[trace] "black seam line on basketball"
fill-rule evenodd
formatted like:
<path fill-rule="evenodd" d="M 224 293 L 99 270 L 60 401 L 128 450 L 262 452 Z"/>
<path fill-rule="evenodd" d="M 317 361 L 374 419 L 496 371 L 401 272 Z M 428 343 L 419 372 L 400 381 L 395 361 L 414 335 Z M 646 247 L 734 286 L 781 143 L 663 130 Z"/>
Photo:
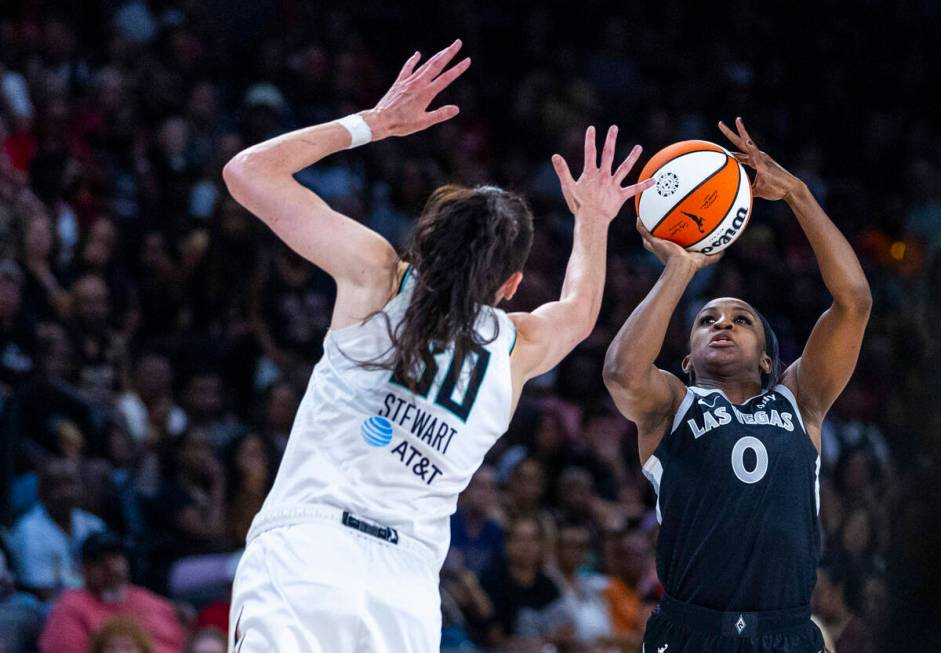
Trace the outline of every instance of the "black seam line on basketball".
<path fill-rule="evenodd" d="M 741 182 L 741 168 L 737 160 L 735 160 L 736 164 L 737 179 L 736 184 L 736 190 L 732 197 L 729 206 L 723 215 L 727 216 L 729 212 L 734 205 L 739 193 Z M 687 247 L 691 247 L 696 245 L 705 240 L 715 232 L 715 229 L 714 229 L 698 240 L 686 246 Z"/>
<path fill-rule="evenodd" d="M 724 168 L 729 157 L 723 152 L 716 152 L 713 150 L 698 150 L 693 152 L 689 152 L 672 159 L 668 163 L 678 160 L 684 156 L 698 152 L 712 152 L 724 155 L 726 160 L 713 172 L 674 204 L 674 208 L 678 206 L 717 174 Z M 673 209 L 671 209 L 648 231 L 652 234 L 665 220 L 672 213 Z"/>

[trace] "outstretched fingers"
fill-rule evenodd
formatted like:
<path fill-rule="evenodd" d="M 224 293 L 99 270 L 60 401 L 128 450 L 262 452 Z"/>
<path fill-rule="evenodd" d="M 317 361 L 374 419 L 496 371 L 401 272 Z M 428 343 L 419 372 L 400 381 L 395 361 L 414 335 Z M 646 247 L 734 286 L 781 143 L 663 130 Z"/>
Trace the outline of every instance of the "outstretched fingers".
<path fill-rule="evenodd" d="M 750 153 L 756 153 L 759 149 L 749 134 L 741 117 L 736 117 L 736 126 L 741 138 L 745 143 L 745 149 Z"/>
<path fill-rule="evenodd" d="M 597 169 L 597 155 L 595 138 L 596 138 L 594 126 L 589 126 L 586 131 L 584 146 L 584 167 L 585 171 Z"/>
<path fill-rule="evenodd" d="M 564 158 L 558 154 L 554 154 L 551 159 L 555 171 L 560 180 L 560 184 L 563 196 L 570 210 L 574 213 L 576 207 L 576 203 L 574 197 L 574 187 L 576 183 Z"/>
<path fill-rule="evenodd" d="M 422 128 L 426 128 L 438 123 L 446 121 L 456 116 L 459 112 L 459 107 L 456 105 L 446 105 L 425 114 L 425 126 Z"/>
<path fill-rule="evenodd" d="M 611 125 L 608 130 L 602 152 L 600 170 L 604 172 L 610 173 L 613 163 L 616 145 L 618 130 L 617 125 Z"/>
<path fill-rule="evenodd" d="M 407 59 L 395 81 L 397 83 L 403 81 L 413 74 L 415 67 L 421 56 L 419 51 L 417 51 Z"/>
<path fill-rule="evenodd" d="M 462 45 L 461 39 L 456 39 L 451 45 L 435 54 L 412 75 L 410 79 L 415 80 L 429 81 L 434 79 L 454 57 L 460 49 Z"/>
<path fill-rule="evenodd" d="M 656 184 L 656 180 L 654 178 L 650 178 L 627 187 L 621 189 L 622 195 L 625 200 L 647 190 Z"/>
<path fill-rule="evenodd" d="M 638 160 L 643 150 L 643 148 L 639 145 L 635 145 L 626 158 L 619 166 L 614 173 L 614 179 L 617 184 L 620 185 L 629 173 Z"/>
<path fill-rule="evenodd" d="M 739 150 L 747 150 L 744 140 L 740 136 L 740 135 L 731 130 L 723 121 L 719 121 L 718 125 L 720 130 L 733 145 Z"/>
<path fill-rule="evenodd" d="M 471 63 L 470 57 L 464 59 L 457 64 L 440 75 L 430 83 L 429 89 L 433 95 L 437 95 L 446 88 L 470 67 Z"/>

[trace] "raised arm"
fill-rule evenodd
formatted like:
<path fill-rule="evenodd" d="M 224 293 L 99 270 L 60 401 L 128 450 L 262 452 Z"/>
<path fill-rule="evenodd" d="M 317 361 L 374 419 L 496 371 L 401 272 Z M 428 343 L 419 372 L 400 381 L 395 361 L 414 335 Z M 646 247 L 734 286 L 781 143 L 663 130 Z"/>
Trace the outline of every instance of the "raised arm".
<path fill-rule="evenodd" d="M 788 172 L 758 148 L 746 130 L 741 118 L 736 119 L 737 134 L 720 122 L 720 129 L 740 151 L 735 155 L 740 161 L 756 170 L 754 189 L 756 196 L 771 200 L 784 200 L 793 211 L 816 256 L 823 280 L 833 299 L 832 306 L 821 315 L 812 331 L 800 358 L 786 370 L 783 381 L 795 394 L 803 416 L 819 449 L 819 427 L 826 413 L 847 384 L 855 367 L 872 304 L 870 288 L 859 261 L 849 243 L 816 201 L 805 183 Z"/>
<path fill-rule="evenodd" d="M 608 131 L 599 165 L 597 160 L 595 128 L 590 126 L 586 132 L 584 169 L 578 180 L 574 180 L 564 159 L 556 154 L 551 160 L 560 179 L 564 199 L 575 217 L 573 244 L 559 300 L 542 305 L 531 313 L 515 313 L 510 315 L 517 329 L 517 342 L 511 359 L 516 397 L 526 381 L 553 368 L 584 339 L 591 333 L 599 314 L 605 279 L 608 227 L 627 199 L 651 185 L 652 180 L 624 188 L 621 184 L 640 155 L 641 147 L 637 145 L 612 174 L 618 127 L 612 126 Z"/>
<path fill-rule="evenodd" d="M 695 252 L 689 252 L 675 243 L 653 237 L 637 219 L 637 229 L 641 234 L 645 248 L 655 254 L 665 267 L 657 282 L 642 302 L 635 308 L 610 345 L 605 360 L 604 381 L 619 410 L 638 427 L 640 457 L 643 462 L 656 448 L 672 416 L 680 406 L 686 391 L 685 384 L 674 375 L 656 367 L 654 363 L 660 352 L 670 320 L 688 284 L 698 270 L 719 260 L 722 254 L 710 256 Z"/>
<path fill-rule="evenodd" d="M 334 210 L 321 198 L 297 182 L 292 175 L 330 155 L 353 145 L 352 133 L 338 120 L 285 134 L 253 146 L 237 154 L 223 169 L 223 177 L 230 193 L 242 205 L 262 220 L 293 250 L 325 271 L 336 281 L 338 289 L 332 327 L 337 328 L 352 323 L 382 306 L 394 289 L 398 261 L 395 251 L 383 237 L 356 221 Z M 444 70 L 462 46 L 459 39 L 416 69 L 420 56 L 417 52 L 407 60 L 394 84 L 374 108 L 357 114 L 365 123 L 372 141 L 415 133 L 458 114 L 458 106 L 448 105 L 429 112 L 427 108 L 436 96 L 468 68 L 471 60 L 465 59 L 448 70 Z"/>

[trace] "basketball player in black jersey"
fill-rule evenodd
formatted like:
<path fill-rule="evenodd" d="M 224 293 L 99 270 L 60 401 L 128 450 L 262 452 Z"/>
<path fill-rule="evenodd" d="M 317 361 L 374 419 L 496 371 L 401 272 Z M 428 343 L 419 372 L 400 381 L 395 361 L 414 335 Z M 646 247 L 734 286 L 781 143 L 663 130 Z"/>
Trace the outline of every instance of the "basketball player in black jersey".
<path fill-rule="evenodd" d="M 825 649 L 819 632 L 810 619 L 809 601 L 813 589 L 820 542 L 818 524 L 820 431 L 824 416 L 848 381 L 855 366 L 872 302 L 868 283 L 851 246 L 820 207 L 805 184 L 757 148 L 740 119 L 736 119 L 737 134 L 720 122 L 720 128 L 738 150 L 736 159 L 757 171 L 753 187 L 756 197 L 788 203 L 810 243 L 833 302 L 814 327 L 800 358 L 780 372 L 776 337 L 761 313 L 741 299 L 721 298 L 708 302 L 696 316 L 683 368 L 691 380 L 689 388 L 674 375 L 654 366 L 673 312 L 695 272 L 721 257 L 688 252 L 674 243 L 652 237 L 638 222 L 644 245 L 666 266 L 657 283 L 625 323 L 606 354 L 605 382 L 621 412 L 637 424 L 640 456 L 646 475 L 658 493 L 657 513 L 661 526 L 657 548 L 657 569 L 666 594 L 649 620 L 644 639 L 645 653 L 760 652 L 818 653 Z"/>

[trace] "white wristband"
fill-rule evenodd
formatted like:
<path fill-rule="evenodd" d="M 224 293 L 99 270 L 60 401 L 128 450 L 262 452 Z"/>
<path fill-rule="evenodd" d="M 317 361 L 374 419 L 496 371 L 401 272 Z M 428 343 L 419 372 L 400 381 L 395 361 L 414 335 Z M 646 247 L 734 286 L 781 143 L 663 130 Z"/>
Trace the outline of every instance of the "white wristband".
<path fill-rule="evenodd" d="M 351 149 L 368 143 L 372 141 L 372 133 L 370 128 L 364 119 L 359 114 L 351 114 L 336 121 L 348 131 L 351 137 L 352 141 L 347 149 Z"/>

